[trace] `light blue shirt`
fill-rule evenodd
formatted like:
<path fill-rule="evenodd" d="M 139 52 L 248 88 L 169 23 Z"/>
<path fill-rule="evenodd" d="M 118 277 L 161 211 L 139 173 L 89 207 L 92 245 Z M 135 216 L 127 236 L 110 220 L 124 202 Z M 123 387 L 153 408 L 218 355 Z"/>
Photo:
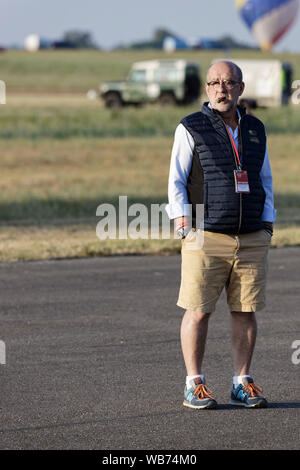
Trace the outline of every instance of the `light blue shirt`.
<path fill-rule="evenodd" d="M 174 219 L 180 217 L 190 215 L 189 204 L 186 187 L 192 163 L 194 147 L 194 139 L 185 127 L 180 123 L 175 131 L 175 135 L 171 158 L 168 188 L 168 195 L 169 203 L 165 208 L 170 219 Z M 265 156 L 260 175 L 263 187 L 266 195 L 264 207 L 261 220 L 274 223 L 276 218 L 276 211 L 274 208 L 273 183 L 272 175 L 267 146 Z M 237 148 L 239 147 L 238 136 L 238 126 L 234 131 L 228 126 Z M 239 121 L 241 117 L 238 110 Z"/>

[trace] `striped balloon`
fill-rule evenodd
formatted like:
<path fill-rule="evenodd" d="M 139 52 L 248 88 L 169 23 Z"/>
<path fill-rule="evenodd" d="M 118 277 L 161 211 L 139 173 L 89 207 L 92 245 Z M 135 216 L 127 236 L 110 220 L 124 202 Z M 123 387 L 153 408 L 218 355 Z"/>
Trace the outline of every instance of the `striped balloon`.
<path fill-rule="evenodd" d="M 236 0 L 236 5 L 242 18 L 256 39 L 262 50 L 270 50 L 275 43 L 289 30 L 296 17 L 299 5 L 299 0 Z"/>

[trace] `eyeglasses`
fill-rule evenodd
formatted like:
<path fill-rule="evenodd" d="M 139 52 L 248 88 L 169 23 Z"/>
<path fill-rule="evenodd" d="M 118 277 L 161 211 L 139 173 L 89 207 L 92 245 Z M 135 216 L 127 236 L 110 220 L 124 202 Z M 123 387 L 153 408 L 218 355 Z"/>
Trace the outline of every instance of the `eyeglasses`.
<path fill-rule="evenodd" d="M 221 86 L 224 85 L 226 89 L 233 89 L 238 83 L 242 83 L 241 82 L 228 79 L 230 80 L 225 80 L 221 82 L 217 81 L 212 81 L 207 83 L 207 85 L 215 90 Z"/>

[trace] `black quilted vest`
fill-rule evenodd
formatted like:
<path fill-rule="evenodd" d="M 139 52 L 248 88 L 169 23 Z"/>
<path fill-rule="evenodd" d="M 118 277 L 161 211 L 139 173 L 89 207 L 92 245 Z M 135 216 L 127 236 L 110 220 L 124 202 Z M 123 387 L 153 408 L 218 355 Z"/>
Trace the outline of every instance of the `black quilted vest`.
<path fill-rule="evenodd" d="M 195 113 L 184 118 L 181 122 L 193 137 L 195 145 L 192 164 L 187 184 L 187 190 L 189 202 L 192 206 L 193 222 L 194 228 L 196 221 L 196 204 L 204 204 L 204 230 L 215 232 L 231 234 L 246 233 L 259 230 L 264 227 L 261 220 L 265 199 L 265 194 L 260 177 L 260 173 L 264 160 L 266 148 L 266 138 L 264 126 L 256 117 L 246 114 L 244 108 L 238 107 L 241 114 L 240 127 L 240 140 L 239 153 L 242 164 L 242 169 L 247 171 L 250 189 L 250 194 L 236 193 L 233 169 L 237 169 L 234 151 L 225 125 L 218 112 L 209 108 L 206 102 L 202 108 L 202 112 Z"/>

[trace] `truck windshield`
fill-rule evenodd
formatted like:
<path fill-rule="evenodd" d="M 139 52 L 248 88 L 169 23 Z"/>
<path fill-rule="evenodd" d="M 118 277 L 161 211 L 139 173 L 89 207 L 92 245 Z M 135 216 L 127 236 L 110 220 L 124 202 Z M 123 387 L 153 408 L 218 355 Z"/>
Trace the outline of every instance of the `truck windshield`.
<path fill-rule="evenodd" d="M 130 75 L 130 80 L 136 82 L 146 82 L 146 70 L 133 70 Z"/>

